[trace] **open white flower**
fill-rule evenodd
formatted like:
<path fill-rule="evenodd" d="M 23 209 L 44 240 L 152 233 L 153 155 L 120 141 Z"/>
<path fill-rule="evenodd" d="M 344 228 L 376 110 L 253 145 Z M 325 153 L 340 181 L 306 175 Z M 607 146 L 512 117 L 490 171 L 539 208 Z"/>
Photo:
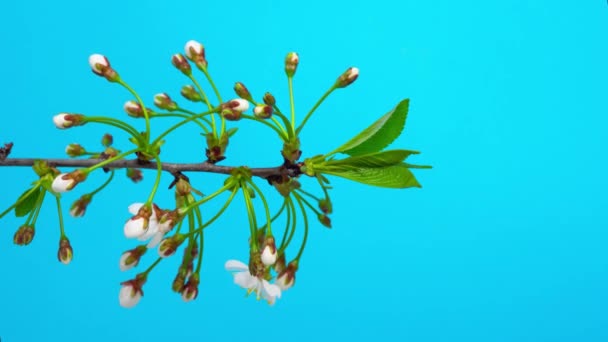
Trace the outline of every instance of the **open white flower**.
<path fill-rule="evenodd" d="M 143 219 L 134 220 L 129 227 L 126 226 L 133 220 L 129 220 L 125 226 L 125 235 L 129 238 L 136 238 L 140 241 L 145 241 L 150 240 L 147 246 L 149 248 L 154 248 L 162 239 L 166 233 L 164 225 L 160 225 L 155 211 L 153 210 L 150 216 L 147 229 L 143 229 Z M 128 211 L 133 215 L 137 215 L 144 203 L 133 203 L 128 207 Z M 142 220 L 141 222 L 137 222 L 138 220 Z M 128 228 L 129 233 L 126 232 Z"/>
<path fill-rule="evenodd" d="M 233 272 L 234 278 L 234 282 L 241 287 L 247 289 L 248 293 L 255 292 L 257 299 L 263 298 L 271 305 L 275 304 L 276 299 L 281 297 L 281 289 L 276 284 L 270 284 L 267 280 L 251 275 L 248 266 L 242 262 L 237 260 L 228 260 L 225 265 L 226 270 Z"/>

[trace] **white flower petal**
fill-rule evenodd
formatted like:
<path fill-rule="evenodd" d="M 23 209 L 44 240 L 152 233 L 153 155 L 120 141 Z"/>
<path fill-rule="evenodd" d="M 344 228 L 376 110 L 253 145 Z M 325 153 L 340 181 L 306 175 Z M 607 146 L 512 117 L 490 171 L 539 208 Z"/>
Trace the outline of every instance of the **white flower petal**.
<path fill-rule="evenodd" d="M 62 114 L 55 115 L 53 118 L 53 121 L 55 125 L 58 129 L 66 129 L 65 123 L 66 125 L 67 121 L 65 118 L 68 115 L 64 113 L 60 113 Z"/>
<path fill-rule="evenodd" d="M 249 266 L 240 261 L 236 260 L 228 260 L 225 264 L 225 269 L 228 271 L 249 271 Z"/>
<path fill-rule="evenodd" d="M 127 258 L 130 256 L 130 252 L 126 252 L 122 254 L 120 259 L 119 262 L 119 266 L 121 271 L 126 271 L 132 268 L 137 264 L 135 263 L 131 263 L 133 264 L 127 265 L 126 262 Z"/>
<path fill-rule="evenodd" d="M 119 293 L 119 301 L 120 305 L 126 308 L 131 308 L 138 304 L 141 298 L 141 292 L 135 292 L 132 285 L 124 285 L 121 289 Z"/>
<path fill-rule="evenodd" d="M 266 246 L 263 250 L 261 257 L 262 263 L 266 266 L 270 266 L 274 264 L 275 264 L 278 255 L 277 254 L 277 250 L 275 249 L 273 253 L 271 246 Z"/>
<path fill-rule="evenodd" d="M 239 272 L 234 274 L 234 283 L 238 285 L 243 288 L 248 289 L 256 288 L 259 282 L 258 279 L 250 274 L 249 271 L 242 271 L 244 272 Z"/>
<path fill-rule="evenodd" d="M 63 176 L 67 173 L 63 173 L 59 175 L 53 180 L 52 187 L 53 191 L 57 192 L 58 193 L 67 192 L 69 187 L 73 184 L 74 180 L 70 178 L 66 180 L 67 179 L 63 179 Z"/>
<path fill-rule="evenodd" d="M 146 232 L 137 238 L 141 241 L 145 241 L 156 235 L 158 232 L 158 225 L 151 219 L 150 218 L 148 228 Z"/>
<path fill-rule="evenodd" d="M 147 246 L 148 249 L 154 248 L 155 247 L 161 242 L 164 237 L 164 234 L 161 232 L 157 232 L 149 242 Z"/>
<path fill-rule="evenodd" d="M 129 219 L 126 223 L 124 227 L 124 233 L 127 238 L 135 238 L 139 237 L 144 234 L 145 234 L 147 228 L 143 226 L 145 222 L 143 218 L 138 218 L 136 219 Z"/>
<path fill-rule="evenodd" d="M 133 215 L 137 215 L 140 209 L 143 205 L 145 203 L 141 203 L 138 202 L 131 204 L 128 208 L 129 213 Z"/>
<path fill-rule="evenodd" d="M 267 280 L 263 279 L 262 280 L 262 295 L 264 299 L 269 300 L 276 298 L 280 298 L 281 296 L 281 290 L 278 285 L 274 284 L 270 284 Z"/>

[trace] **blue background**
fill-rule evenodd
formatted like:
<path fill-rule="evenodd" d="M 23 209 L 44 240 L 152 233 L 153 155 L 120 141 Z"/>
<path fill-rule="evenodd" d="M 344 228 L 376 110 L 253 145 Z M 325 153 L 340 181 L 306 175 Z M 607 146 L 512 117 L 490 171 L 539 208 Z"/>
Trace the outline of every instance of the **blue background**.
<path fill-rule="evenodd" d="M 151 275 L 142 302 L 132 311 L 118 306 L 119 283 L 135 275 L 118 271 L 118 256 L 135 244 L 122 236 L 127 204 L 145 200 L 153 173 L 137 186 L 122 178 L 96 198 L 84 219 L 66 219 L 75 257 L 68 267 L 56 262 L 58 230 L 52 201 L 45 204 L 34 242 L 25 249 L 12 244 L 12 235 L 22 221 L 9 214 L 0 225 L 0 337 L 4 341 L 108 341 L 170 340 L 189 337 L 203 341 L 312 340 L 505 341 L 608 341 L 608 282 L 607 153 L 608 7 L 605 1 L 352 1 L 346 2 L 210 1 L 106 1 L 6 2 L 0 14 L 0 95 L 2 107 L 1 141 L 15 141 L 13 157 L 61 157 L 66 144 L 77 141 L 95 150 L 105 129 L 94 125 L 66 131 L 55 130 L 51 117 L 65 111 L 126 117 L 121 108 L 129 93 L 91 74 L 86 58 L 92 53 L 104 53 L 116 69 L 150 104 L 153 94 L 167 90 L 180 103 L 178 91 L 188 81 L 170 65 L 170 56 L 192 38 L 205 43 L 210 69 L 225 98 L 231 96 L 234 81 L 242 81 L 258 96 L 271 89 L 285 109 L 288 105 L 282 59 L 288 51 L 298 51 L 301 64 L 295 79 L 296 105 L 300 118 L 342 71 L 352 65 L 361 68 L 359 81 L 334 95 L 317 112 L 302 135 L 305 156 L 330 151 L 405 98 L 412 100 L 405 133 L 392 146 L 423 151 L 411 161 L 435 166 L 433 170 L 415 172 L 424 188 L 403 191 L 373 188 L 333 178 L 334 228 L 329 231 L 315 222 L 296 284 L 273 308 L 245 296 L 222 266 L 227 259 L 246 259 L 248 230 L 240 202 L 207 235 L 199 299 L 187 304 L 169 290 L 179 258 L 164 261 Z M 268 129 L 245 122 L 230 146 L 228 163 L 270 167 L 280 162 L 278 140 Z M 163 152 L 167 161 L 199 161 L 203 152 L 198 132 L 192 128 L 171 137 Z M 7 207 L 35 177 L 29 169 L 3 168 L 0 206 Z M 209 194 L 220 184 L 222 176 L 192 176 L 199 188 Z M 67 196 L 66 205 L 103 179 L 100 175 Z M 173 193 L 162 190 L 156 201 L 169 208 Z M 118 149 L 130 146 L 123 135 L 114 135 Z"/>

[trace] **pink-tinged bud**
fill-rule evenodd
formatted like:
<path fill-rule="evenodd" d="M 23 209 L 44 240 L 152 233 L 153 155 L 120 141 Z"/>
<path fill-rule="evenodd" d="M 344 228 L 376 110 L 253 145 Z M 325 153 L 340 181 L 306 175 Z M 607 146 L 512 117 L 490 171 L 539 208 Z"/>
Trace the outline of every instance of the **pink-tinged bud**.
<path fill-rule="evenodd" d="M 254 108 L 254 112 L 255 116 L 261 119 L 267 119 L 271 117 L 273 113 L 273 109 L 271 106 L 267 105 L 259 105 Z"/>
<path fill-rule="evenodd" d="M 89 63 L 92 70 L 94 74 L 104 77 L 111 82 L 116 82 L 120 80 L 118 73 L 112 68 L 109 61 L 105 56 L 98 54 L 94 54 L 89 57 Z"/>
<path fill-rule="evenodd" d="M 158 252 L 160 257 L 165 258 L 173 255 L 185 239 L 185 235 L 181 234 L 176 234 L 176 235 L 163 239 L 159 245 Z"/>
<path fill-rule="evenodd" d="M 119 302 L 121 306 L 127 308 L 131 308 L 137 305 L 143 296 L 143 286 L 146 280 L 145 277 L 139 277 L 139 276 L 134 279 L 121 283 L 122 286 L 119 293 Z"/>
<path fill-rule="evenodd" d="M 188 281 L 184 286 L 181 292 L 182 294 L 182 298 L 185 302 L 189 302 L 197 298 L 198 294 L 198 286 L 199 282 L 200 282 L 198 273 L 196 273 L 191 276 L 190 277 Z"/>
<path fill-rule="evenodd" d="M 143 174 L 141 170 L 140 169 L 128 168 L 126 170 L 127 177 L 131 179 L 134 183 L 137 183 L 143 180 Z"/>
<path fill-rule="evenodd" d="M 292 287 L 295 283 L 295 274 L 298 268 L 298 260 L 293 260 L 295 261 L 290 262 L 286 268 L 277 276 L 275 283 L 282 291 L 284 291 Z"/>
<path fill-rule="evenodd" d="M 67 146 L 66 147 L 65 151 L 68 156 L 73 158 L 76 157 L 84 155 L 86 151 L 81 145 L 76 143 L 72 143 Z"/>
<path fill-rule="evenodd" d="M 335 86 L 338 88 L 342 88 L 346 87 L 354 82 L 358 77 L 359 73 L 359 69 L 355 67 L 352 67 L 348 69 L 337 79 Z"/>
<path fill-rule="evenodd" d="M 86 123 L 84 119 L 85 119 L 84 115 L 79 114 L 61 113 L 54 116 L 53 121 L 55 125 L 58 129 L 64 129 L 83 125 Z"/>
<path fill-rule="evenodd" d="M 289 52 L 291 53 L 288 53 L 285 59 L 285 72 L 288 77 L 290 77 L 294 76 L 299 62 L 299 58 L 298 54 L 294 52 Z"/>
<path fill-rule="evenodd" d="M 168 94 L 164 93 L 159 93 L 154 96 L 154 103 L 158 108 L 163 109 L 170 111 L 174 111 L 174 110 L 178 109 L 178 107 L 176 103 L 170 98 Z"/>
<path fill-rule="evenodd" d="M 14 236 L 13 241 L 16 245 L 24 246 L 30 244 L 33 239 L 35 234 L 35 230 L 34 226 L 30 225 L 23 225 L 15 232 Z"/>
<path fill-rule="evenodd" d="M 200 95 L 195 89 L 192 85 L 187 85 L 182 87 L 181 91 L 181 95 L 188 100 L 194 102 L 200 102 L 203 100 L 202 99 Z"/>
<path fill-rule="evenodd" d="M 135 118 L 140 118 L 144 117 L 144 113 L 142 108 L 140 104 L 137 102 L 130 100 L 125 103 L 123 108 L 128 115 Z"/>
<path fill-rule="evenodd" d="M 119 262 L 119 266 L 121 271 L 125 271 L 137 266 L 139 262 L 141 257 L 145 254 L 147 250 L 146 246 L 141 245 L 131 250 L 127 251 L 122 254 Z"/>
<path fill-rule="evenodd" d="M 261 255 L 261 259 L 263 263 L 265 266 L 269 266 L 273 265 L 276 261 L 278 256 L 277 253 L 277 249 L 275 244 L 275 240 L 273 236 L 267 236 L 265 240 Z"/>
<path fill-rule="evenodd" d="M 187 58 L 193 62 L 198 68 L 202 70 L 206 70 L 208 63 L 205 56 L 205 50 L 203 45 L 196 41 L 191 40 L 186 43 L 185 47 L 185 51 Z"/>
<path fill-rule="evenodd" d="M 276 100 L 274 96 L 269 92 L 266 92 L 264 96 L 263 97 L 263 102 L 267 105 L 272 107 L 276 104 Z"/>
<path fill-rule="evenodd" d="M 84 216 L 85 213 L 87 208 L 91 201 L 93 196 L 90 194 L 87 194 L 83 195 L 77 200 L 72 204 L 70 211 L 70 215 L 74 217 L 80 217 Z"/>
<path fill-rule="evenodd" d="M 318 219 L 321 224 L 328 228 L 331 228 L 331 221 L 329 217 L 327 215 L 323 214 L 318 214 Z"/>
<path fill-rule="evenodd" d="M 192 72 L 191 71 L 191 67 L 189 63 L 183 54 L 179 53 L 178 54 L 174 54 L 172 57 L 172 64 L 179 70 L 184 74 L 187 76 L 190 76 Z"/>
<path fill-rule="evenodd" d="M 234 90 L 238 97 L 239 97 L 248 101 L 253 102 L 253 98 L 252 98 L 251 94 L 245 85 L 241 82 L 236 82 L 234 88 Z"/>
<path fill-rule="evenodd" d="M 80 170 L 76 170 L 69 173 L 64 173 L 60 174 L 54 178 L 52 185 L 52 190 L 58 193 L 66 192 L 73 189 L 78 183 L 82 182 L 86 179 L 87 175 L 86 173 Z"/>
<path fill-rule="evenodd" d="M 236 99 L 231 100 L 222 104 L 222 108 L 226 108 L 236 110 L 234 111 L 244 112 L 248 110 L 249 108 L 249 102 L 246 100 L 240 98 L 236 98 Z"/>
<path fill-rule="evenodd" d="M 105 134 L 104 134 L 101 140 L 101 142 L 104 147 L 108 147 L 112 145 L 113 143 L 113 137 L 111 134 L 107 133 Z"/>
<path fill-rule="evenodd" d="M 72 261 L 73 257 L 73 250 L 67 237 L 63 236 L 60 240 L 59 245 L 58 256 L 58 260 L 62 263 L 67 265 L 68 264 Z"/>

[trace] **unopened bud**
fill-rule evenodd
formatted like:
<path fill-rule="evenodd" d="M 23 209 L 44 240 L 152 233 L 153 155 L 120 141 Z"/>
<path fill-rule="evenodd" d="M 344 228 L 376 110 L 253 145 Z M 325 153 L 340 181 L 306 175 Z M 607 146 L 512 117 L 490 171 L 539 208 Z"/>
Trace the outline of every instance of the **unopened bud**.
<path fill-rule="evenodd" d="M 78 183 L 82 182 L 86 179 L 87 175 L 86 173 L 80 170 L 76 170 L 69 173 L 62 173 L 55 177 L 53 181 L 51 186 L 53 191 L 59 193 L 68 191 L 73 189 Z"/>
<path fill-rule="evenodd" d="M 185 47 L 185 51 L 187 58 L 191 60 L 198 68 L 202 70 L 206 70 L 208 63 L 205 57 L 205 50 L 203 45 L 196 41 L 191 40 L 186 43 Z"/>
<path fill-rule="evenodd" d="M 274 237 L 272 236 L 267 236 L 265 239 L 264 245 L 262 250 L 261 259 L 264 264 L 264 265 L 268 266 L 272 265 L 276 262 L 277 258 L 277 250 Z"/>
<path fill-rule="evenodd" d="M 182 294 L 182 299 L 186 302 L 193 301 L 191 300 L 197 299 L 196 298 L 198 294 L 198 288 L 199 282 L 200 282 L 198 273 L 195 273 L 190 276 L 187 283 L 184 286 L 181 292 Z"/>
<path fill-rule="evenodd" d="M 73 250 L 67 237 L 63 236 L 60 240 L 59 245 L 60 246 L 58 252 L 58 260 L 62 263 L 67 265 L 68 264 L 72 261 L 73 257 Z"/>
<path fill-rule="evenodd" d="M 254 108 L 254 112 L 255 116 L 261 119 L 267 119 L 271 117 L 273 113 L 273 109 L 271 106 L 267 105 L 259 105 Z"/>
<path fill-rule="evenodd" d="M 145 245 L 140 245 L 134 249 L 124 252 L 121 256 L 119 262 L 119 266 L 121 271 L 125 271 L 137 266 L 142 256 L 146 253 L 147 249 Z"/>
<path fill-rule="evenodd" d="M 331 214 L 333 211 L 333 207 L 331 202 L 328 197 L 327 199 L 323 199 L 319 200 L 318 205 L 321 211 L 326 214 Z"/>
<path fill-rule="evenodd" d="M 87 208 L 91 201 L 93 196 L 90 194 L 86 194 L 84 195 L 83 195 L 73 203 L 70 209 L 70 215 L 74 217 L 80 217 L 84 216 L 85 213 Z"/>
<path fill-rule="evenodd" d="M 89 63 L 93 73 L 106 78 L 109 82 L 116 82 L 120 80 L 118 73 L 112 68 L 109 61 L 105 56 L 98 54 L 94 54 L 89 57 Z"/>
<path fill-rule="evenodd" d="M 201 102 L 202 100 L 201 96 L 195 89 L 192 85 L 187 85 L 182 87 L 181 91 L 181 95 L 188 100 L 189 100 L 193 102 Z"/>
<path fill-rule="evenodd" d="M 165 258 L 173 255 L 185 239 L 185 235 L 181 234 L 177 234 L 172 236 L 161 241 L 158 248 L 158 252 L 160 257 Z"/>
<path fill-rule="evenodd" d="M 84 115 L 80 114 L 61 113 L 54 116 L 53 121 L 55 125 L 58 129 L 64 129 L 83 125 L 86 123 L 84 119 L 85 119 Z"/>
<path fill-rule="evenodd" d="M 86 151 L 81 145 L 76 143 L 72 143 L 72 144 L 67 145 L 65 151 L 68 156 L 73 158 L 76 157 L 84 155 Z"/>
<path fill-rule="evenodd" d="M 177 181 L 176 185 L 176 189 L 175 192 L 176 196 L 186 196 L 190 194 L 192 190 L 191 184 L 189 182 L 182 178 L 181 178 Z"/>
<path fill-rule="evenodd" d="M 154 103 L 158 108 L 163 109 L 170 111 L 174 111 L 174 110 L 178 109 L 178 107 L 176 103 L 165 93 L 161 93 L 154 96 Z"/>
<path fill-rule="evenodd" d="M 192 72 L 191 71 L 191 67 L 189 63 L 183 54 L 179 53 L 178 54 L 174 54 L 172 57 L 172 64 L 179 70 L 184 74 L 187 76 L 190 76 Z"/>
<path fill-rule="evenodd" d="M 318 219 L 321 224 L 328 228 L 331 228 L 331 221 L 329 217 L 327 215 L 323 214 L 318 214 Z"/>
<path fill-rule="evenodd" d="M 127 101 L 124 105 L 124 109 L 127 114 L 132 117 L 136 118 L 140 118 L 144 117 L 144 113 L 142 108 L 140 104 L 137 102 L 130 100 L 131 101 Z"/>
<path fill-rule="evenodd" d="M 143 180 L 143 174 L 141 170 L 140 169 L 128 168 L 126 170 L 127 177 L 131 179 L 134 183 L 136 183 L 142 180 Z"/>
<path fill-rule="evenodd" d="M 113 137 L 111 134 L 107 133 L 105 134 L 104 134 L 101 140 L 101 142 L 104 147 L 108 147 L 112 145 L 113 143 Z"/>
<path fill-rule="evenodd" d="M 34 226 L 30 225 L 23 225 L 15 232 L 14 236 L 13 241 L 16 245 L 18 245 L 24 246 L 30 244 L 33 239 L 35 234 L 35 230 Z"/>
<path fill-rule="evenodd" d="M 299 59 L 298 54 L 294 52 L 289 52 L 291 53 L 288 53 L 285 59 L 285 72 L 288 77 L 292 77 L 295 73 L 296 72 L 299 61 Z"/>
<path fill-rule="evenodd" d="M 358 77 L 359 73 L 359 69 L 355 67 L 348 68 L 336 81 L 335 87 L 342 88 L 346 87 L 354 82 Z"/>
<path fill-rule="evenodd" d="M 267 105 L 271 106 L 272 107 L 276 104 L 276 100 L 274 96 L 269 92 L 266 92 L 264 96 L 263 97 L 263 102 Z"/>
<path fill-rule="evenodd" d="M 33 164 L 33 169 L 36 174 L 40 177 L 42 177 L 48 174 L 54 173 L 55 175 L 59 173 L 58 172 L 55 168 L 50 167 L 46 161 L 40 160 L 36 160 Z"/>
<path fill-rule="evenodd" d="M 240 120 L 241 116 L 242 116 L 242 112 L 228 108 L 221 110 L 220 114 L 223 118 L 229 121 L 236 121 Z"/>
<path fill-rule="evenodd" d="M 241 82 L 237 82 L 236 84 L 235 82 L 234 90 L 238 97 L 239 97 L 248 101 L 253 102 L 253 98 L 252 98 L 251 94 L 245 85 Z"/>

